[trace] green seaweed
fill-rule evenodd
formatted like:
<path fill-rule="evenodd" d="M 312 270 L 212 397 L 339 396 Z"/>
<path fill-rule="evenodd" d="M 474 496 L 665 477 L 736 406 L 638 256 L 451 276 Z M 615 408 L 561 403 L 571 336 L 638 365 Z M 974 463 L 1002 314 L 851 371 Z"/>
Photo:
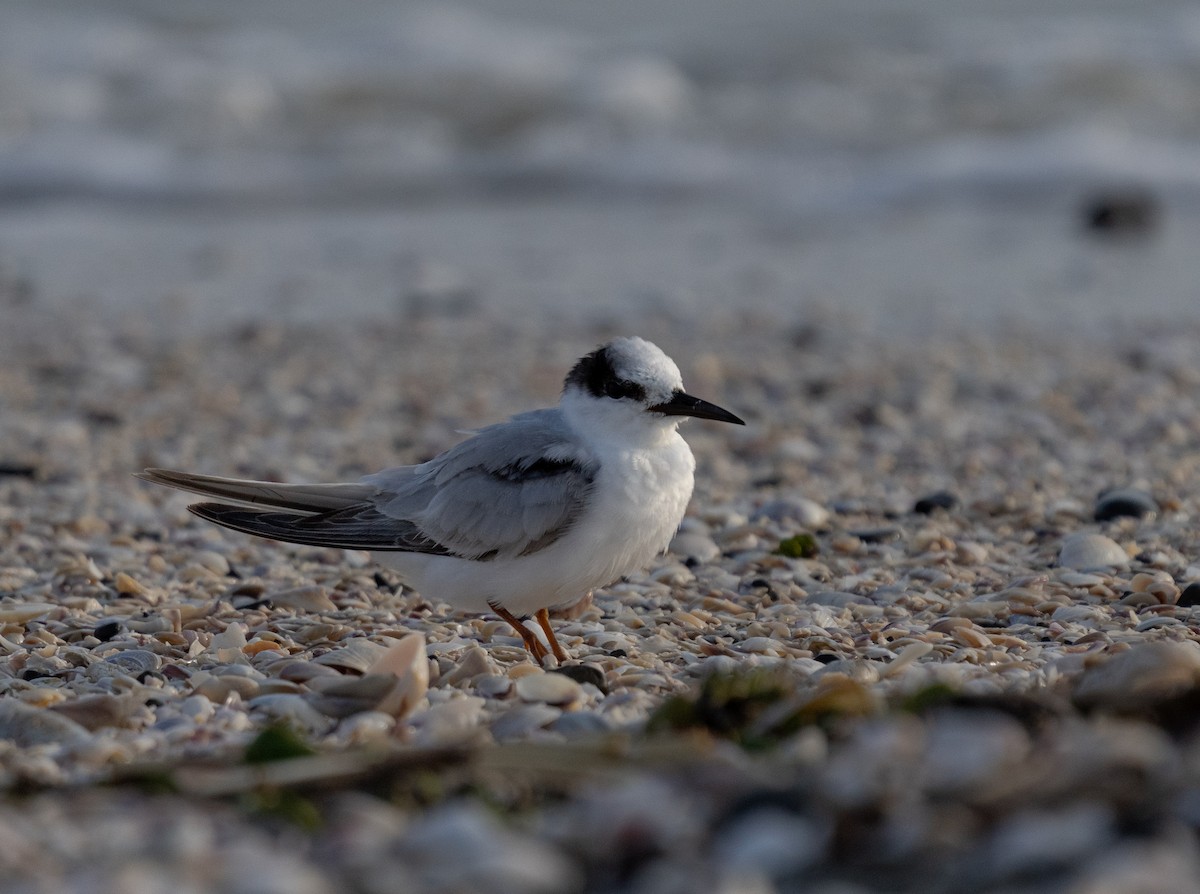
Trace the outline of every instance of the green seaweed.
<path fill-rule="evenodd" d="M 815 557 L 819 552 L 819 545 L 815 537 L 811 533 L 805 532 L 781 540 L 775 551 L 776 554 L 795 559 L 807 559 Z"/>

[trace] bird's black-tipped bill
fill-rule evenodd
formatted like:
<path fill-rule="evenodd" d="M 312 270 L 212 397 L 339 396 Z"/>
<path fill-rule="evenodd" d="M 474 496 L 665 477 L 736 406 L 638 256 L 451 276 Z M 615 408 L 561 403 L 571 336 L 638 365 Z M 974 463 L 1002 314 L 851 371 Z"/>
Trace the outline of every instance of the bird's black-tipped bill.
<path fill-rule="evenodd" d="M 740 418 L 719 406 L 677 390 L 668 401 L 649 407 L 649 411 L 672 416 L 687 416 L 744 425 L 744 421 Z"/>

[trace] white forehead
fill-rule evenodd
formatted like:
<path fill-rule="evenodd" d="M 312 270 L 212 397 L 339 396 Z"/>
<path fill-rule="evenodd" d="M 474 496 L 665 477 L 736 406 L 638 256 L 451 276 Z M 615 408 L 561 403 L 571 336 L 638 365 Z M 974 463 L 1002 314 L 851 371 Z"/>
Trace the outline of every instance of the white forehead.
<path fill-rule="evenodd" d="M 609 342 L 606 349 L 615 373 L 621 378 L 629 381 L 673 389 L 682 388 L 682 377 L 677 365 L 656 345 L 644 339 L 635 336 L 616 338 Z"/>

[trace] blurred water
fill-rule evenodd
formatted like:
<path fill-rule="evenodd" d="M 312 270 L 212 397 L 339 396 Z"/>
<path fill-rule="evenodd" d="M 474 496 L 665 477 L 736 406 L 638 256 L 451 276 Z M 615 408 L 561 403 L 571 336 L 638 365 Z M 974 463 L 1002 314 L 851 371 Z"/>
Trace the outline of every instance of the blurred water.
<path fill-rule="evenodd" d="M 8 0 L 0 11 L 0 272 L 32 279 L 44 300 L 177 310 L 193 322 L 264 313 L 393 313 L 442 265 L 484 300 L 504 306 L 635 307 L 650 294 L 687 311 L 738 301 L 765 308 L 847 310 L 883 325 L 927 326 L 930 321 L 1198 317 L 1196 239 L 1200 232 L 1200 6 L 1183 1 L 989 3 L 978 0 L 667 2 L 568 4 L 526 0 L 455 4 L 110 0 L 106 3 Z M 1132 188 L 1152 205 L 1151 224 L 1137 239 L 1093 240 L 1082 232 L 1081 207 L 1093 193 Z"/>

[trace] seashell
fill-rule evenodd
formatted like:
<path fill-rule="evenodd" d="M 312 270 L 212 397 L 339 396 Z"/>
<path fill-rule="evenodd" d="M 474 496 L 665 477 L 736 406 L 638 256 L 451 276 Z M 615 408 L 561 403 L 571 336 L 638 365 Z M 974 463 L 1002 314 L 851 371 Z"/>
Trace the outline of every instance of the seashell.
<path fill-rule="evenodd" d="M 513 688 L 514 684 L 508 677 L 497 675 L 484 675 L 475 678 L 474 685 L 475 690 L 479 695 L 489 698 L 502 698 L 508 695 Z"/>
<path fill-rule="evenodd" d="M 1156 703 L 1193 688 L 1200 679 L 1200 650 L 1193 643 L 1156 641 L 1138 645 L 1084 672 L 1075 688 L 1074 701 L 1082 707 L 1104 707 L 1117 710 L 1136 710 L 1150 708 Z"/>
<path fill-rule="evenodd" d="M 142 649 L 130 649 L 115 653 L 105 658 L 104 662 L 120 669 L 130 676 L 137 677 L 142 674 L 159 670 L 162 665 L 162 658 L 155 653 Z"/>
<path fill-rule="evenodd" d="M 86 729 L 92 731 L 108 727 L 117 727 L 123 725 L 132 714 L 136 704 L 128 698 L 114 696 L 110 694 L 96 694 L 66 700 L 51 707 L 54 712 L 70 719 Z"/>
<path fill-rule="evenodd" d="M 402 638 L 387 650 L 369 669 L 368 675 L 391 674 L 397 679 L 397 686 L 378 704 L 378 710 L 398 718 L 409 714 L 425 695 L 428 689 L 430 664 L 426 656 L 426 644 L 424 634 L 414 633 Z M 482 649 L 476 648 L 481 654 Z"/>
<path fill-rule="evenodd" d="M 542 703 L 537 703 L 516 707 L 501 714 L 490 726 L 490 730 L 496 741 L 508 741 L 524 738 L 556 721 L 563 713 L 561 709 Z"/>
<path fill-rule="evenodd" d="M 311 681 L 310 688 L 315 690 L 307 697 L 308 702 L 321 713 L 329 717 L 342 718 L 364 711 L 376 709 L 399 685 L 398 677 L 390 673 L 372 674 L 360 676 L 349 676 L 336 679 L 327 678 Z"/>
<path fill-rule="evenodd" d="M 90 738 L 88 731 L 80 724 L 57 711 L 32 707 L 13 698 L 0 699 L 0 739 L 9 740 L 19 747 L 31 747 L 47 744 L 81 744 Z"/>
<path fill-rule="evenodd" d="M 266 598 L 275 606 L 292 608 L 308 612 L 336 611 L 336 606 L 329 596 L 326 587 L 313 585 L 294 588 L 267 594 Z"/>
<path fill-rule="evenodd" d="M 113 585 L 118 594 L 135 597 L 148 595 L 149 591 L 145 586 L 125 572 L 118 572 L 115 576 Z"/>
<path fill-rule="evenodd" d="M 272 664 L 269 669 L 270 673 L 282 680 L 298 683 L 303 683 L 316 677 L 335 676 L 340 676 L 339 672 L 334 668 L 311 661 L 298 659 L 286 659 Z"/>
<path fill-rule="evenodd" d="M 522 676 L 515 683 L 516 693 L 523 701 L 541 703 L 558 706 L 567 706 L 581 702 L 584 698 L 584 693 L 579 683 L 562 674 L 556 673 L 535 673 Z"/>
<path fill-rule="evenodd" d="M 1078 532 L 1064 538 L 1058 558 L 1058 565 L 1083 571 L 1089 571 L 1114 567 L 1128 566 L 1129 558 L 1124 549 L 1112 539 L 1096 533 Z"/>
<path fill-rule="evenodd" d="M 221 704 L 226 702 L 230 695 L 236 693 L 240 700 L 246 701 L 259 694 L 260 686 L 257 680 L 238 675 L 226 674 L 219 676 L 210 676 L 194 686 L 194 692 L 207 698 L 215 704 Z"/>
<path fill-rule="evenodd" d="M 458 744 L 476 739 L 479 735 L 479 729 L 485 703 L 483 697 L 465 696 L 455 693 L 455 697 L 427 709 L 414 715 L 411 722 L 416 735 L 416 743 L 423 746 Z"/>
<path fill-rule="evenodd" d="M 446 684 L 452 686 L 472 679 L 482 674 L 493 674 L 497 667 L 490 659 L 485 651 L 477 645 L 473 645 L 466 649 L 452 671 L 442 677 Z"/>
<path fill-rule="evenodd" d="M 720 555 L 720 549 L 710 536 L 702 534 L 687 532 L 683 532 L 676 535 L 669 544 L 668 551 L 673 555 L 703 563 L 712 561 Z"/>
<path fill-rule="evenodd" d="M 248 704 L 249 709 L 265 714 L 269 719 L 289 723 L 301 730 L 311 733 L 325 733 L 331 726 L 333 722 L 314 708 L 301 695 L 281 694 L 270 694 L 256 696 Z"/>
<path fill-rule="evenodd" d="M 346 718 L 338 726 L 335 734 L 339 743 L 348 746 L 361 746 L 384 742 L 391 736 L 396 725 L 396 717 L 380 711 L 364 711 Z"/>
<path fill-rule="evenodd" d="M 23 624 L 31 620 L 58 610 L 59 606 L 49 603 L 38 603 L 21 603 L 0 605 L 0 623 L 6 623 Z"/>
<path fill-rule="evenodd" d="M 387 647 L 378 644 L 364 637 L 354 637 L 343 646 L 321 655 L 313 660 L 318 664 L 352 671 L 365 674 L 387 651 Z"/>

